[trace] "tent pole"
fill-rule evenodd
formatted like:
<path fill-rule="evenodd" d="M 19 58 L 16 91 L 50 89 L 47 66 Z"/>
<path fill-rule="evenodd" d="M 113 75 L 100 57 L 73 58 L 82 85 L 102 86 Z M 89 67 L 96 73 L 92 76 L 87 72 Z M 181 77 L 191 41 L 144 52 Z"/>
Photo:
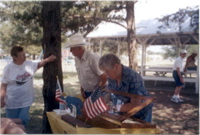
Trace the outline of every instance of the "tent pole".
<path fill-rule="evenodd" d="M 143 66 L 144 60 L 144 56 L 145 48 L 145 44 L 142 44 L 142 54 L 141 67 L 141 75 L 143 78 L 144 75 L 144 73 L 143 70 L 144 72 L 143 68 L 144 64 Z"/>
<path fill-rule="evenodd" d="M 99 50 L 100 56 L 102 56 L 102 40 L 100 40 L 100 44 L 99 45 L 100 49 Z"/>
<path fill-rule="evenodd" d="M 120 56 L 120 44 L 118 38 L 117 39 L 117 55 Z"/>
<path fill-rule="evenodd" d="M 197 62 L 197 82 L 195 84 L 195 89 L 196 87 L 195 93 L 199 93 L 199 60 L 200 56 L 199 58 L 199 53 L 198 54 L 199 59 L 198 57 Z"/>

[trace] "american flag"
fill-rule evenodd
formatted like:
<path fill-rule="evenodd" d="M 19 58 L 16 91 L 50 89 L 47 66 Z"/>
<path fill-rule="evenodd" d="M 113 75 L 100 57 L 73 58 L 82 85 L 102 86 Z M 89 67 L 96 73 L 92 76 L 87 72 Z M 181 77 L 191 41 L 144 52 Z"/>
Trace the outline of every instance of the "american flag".
<path fill-rule="evenodd" d="M 60 85 L 58 78 L 57 79 L 56 89 L 55 100 L 64 104 L 66 104 L 66 101 L 61 98 L 62 93 Z"/>
<path fill-rule="evenodd" d="M 103 112 L 104 112 L 109 109 L 108 108 L 108 107 L 101 96 L 101 89 L 99 88 L 95 90 L 91 95 L 91 96 L 86 99 L 84 103 L 84 107 L 87 117 L 91 119 L 95 117 Z"/>

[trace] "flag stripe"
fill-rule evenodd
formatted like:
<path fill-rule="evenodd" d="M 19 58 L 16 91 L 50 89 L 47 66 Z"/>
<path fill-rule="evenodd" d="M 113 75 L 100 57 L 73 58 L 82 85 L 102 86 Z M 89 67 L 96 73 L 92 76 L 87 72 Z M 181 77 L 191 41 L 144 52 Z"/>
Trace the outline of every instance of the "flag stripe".
<path fill-rule="evenodd" d="M 108 109 L 107 105 L 106 104 L 101 96 L 101 89 L 99 88 L 95 90 L 91 95 L 91 96 L 86 99 L 84 103 L 84 107 L 86 112 L 86 116 L 91 119 L 95 117 Z"/>
<path fill-rule="evenodd" d="M 92 104 L 91 97 L 88 101 L 88 105 L 87 108 L 88 106 L 88 111 L 90 115 L 92 118 L 95 117 L 94 113 L 92 111 Z"/>
<path fill-rule="evenodd" d="M 66 104 L 66 101 L 61 98 L 62 93 L 59 81 L 57 78 L 56 91 L 55 96 L 55 100 L 64 104 Z"/>
<path fill-rule="evenodd" d="M 98 109 L 99 107 L 96 101 L 94 104 L 95 108 L 98 108 L 96 109 L 100 115 L 101 111 Z"/>
<path fill-rule="evenodd" d="M 96 112 L 96 107 L 91 103 L 93 102 L 90 102 L 91 110 L 91 111 L 95 118 L 95 116 L 99 114 Z"/>
<path fill-rule="evenodd" d="M 106 103 L 105 104 L 103 100 L 101 96 L 100 99 L 100 100 L 98 100 L 100 103 L 101 104 L 100 107 L 102 107 L 103 111 L 106 110 L 107 110 L 106 105 L 105 107 Z"/>
<path fill-rule="evenodd" d="M 87 99 L 89 100 L 86 100 L 84 104 L 87 116 L 91 119 L 93 118 L 90 114 L 88 102 L 90 102 L 88 101 L 92 99 Z"/>

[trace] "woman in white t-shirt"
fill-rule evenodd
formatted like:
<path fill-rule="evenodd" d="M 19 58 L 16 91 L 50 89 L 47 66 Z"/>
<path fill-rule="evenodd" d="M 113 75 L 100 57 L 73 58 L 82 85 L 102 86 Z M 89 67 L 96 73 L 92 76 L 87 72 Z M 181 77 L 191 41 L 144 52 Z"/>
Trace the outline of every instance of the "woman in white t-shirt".
<path fill-rule="evenodd" d="M 31 105 L 34 101 L 34 95 L 33 80 L 33 76 L 37 69 L 38 69 L 46 64 L 46 63 L 54 61 L 57 58 L 53 55 L 52 55 L 45 59 L 39 62 L 34 62 L 26 60 L 26 56 L 24 51 L 22 47 L 18 46 L 14 46 L 11 50 L 10 54 L 12 55 L 13 61 L 4 68 L 1 82 L 1 107 L 5 106 L 6 112 L 6 117 L 11 118 L 18 118 L 22 120 L 24 125 L 25 126 L 26 126 L 29 118 L 29 110 Z"/>

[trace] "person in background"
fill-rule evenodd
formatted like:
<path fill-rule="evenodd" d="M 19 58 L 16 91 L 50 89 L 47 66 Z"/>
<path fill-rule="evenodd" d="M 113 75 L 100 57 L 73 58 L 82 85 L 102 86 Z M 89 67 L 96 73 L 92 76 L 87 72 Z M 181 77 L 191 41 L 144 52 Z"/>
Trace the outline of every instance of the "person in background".
<path fill-rule="evenodd" d="M 3 71 L 3 76 L 2 74 L 0 97 L 1 95 L 1 107 L 5 107 L 6 113 L 6 117 L 9 118 L 18 118 L 22 120 L 24 126 L 28 126 L 27 125 L 29 118 L 29 110 L 31 105 L 34 101 L 34 95 L 33 80 L 33 76 L 37 69 L 38 69 L 46 64 L 55 60 L 56 56 L 52 55 L 39 62 L 34 62 L 26 60 L 26 56 L 23 48 L 19 46 L 13 46 L 10 53 L 13 59 L 13 60 L 10 64 L 6 65 Z"/>
<path fill-rule="evenodd" d="M 122 92 L 135 94 L 143 96 L 149 96 L 149 95 L 144 85 L 142 77 L 135 71 L 132 69 L 123 65 L 120 60 L 116 55 L 112 54 L 107 54 L 103 56 L 102 56 L 99 61 L 99 66 L 101 70 L 105 72 L 108 76 L 108 84 L 107 88 Z M 120 112 L 127 112 L 133 108 L 134 107 L 140 104 L 141 101 L 138 100 L 134 98 L 131 98 L 119 95 L 115 95 L 116 98 L 121 100 L 123 104 L 119 107 L 117 105 L 117 111 Z M 152 119 L 152 109 L 153 105 L 152 103 L 145 107 L 134 115 L 132 116 L 135 118 L 137 118 L 147 122 L 151 123 Z"/>
<path fill-rule="evenodd" d="M 107 81 L 107 75 L 100 70 L 98 66 L 98 63 L 100 58 L 97 54 L 93 53 L 90 51 L 85 49 L 84 45 L 89 45 L 90 43 L 85 42 L 84 38 L 83 37 L 80 33 L 77 33 L 75 34 L 69 38 L 69 43 L 67 47 L 70 47 L 70 51 L 75 57 L 75 64 L 78 75 L 78 77 L 80 84 L 81 88 L 80 88 L 83 99 L 85 99 L 89 97 L 93 91 L 99 87 L 104 87 Z"/>
<path fill-rule="evenodd" d="M 180 97 L 180 92 L 184 85 L 183 72 L 183 68 L 184 68 L 183 64 L 183 60 L 185 57 L 187 53 L 187 51 L 186 50 L 182 50 L 180 53 L 180 55 L 175 61 L 173 67 L 173 77 L 175 81 L 176 86 L 175 89 L 174 93 L 171 99 L 172 102 L 179 103 L 183 102 L 182 98 L 181 100 Z"/>
<path fill-rule="evenodd" d="M 187 70 L 197 70 L 197 67 L 195 63 L 195 57 L 197 56 L 197 52 L 193 52 L 190 56 L 187 57 L 189 58 L 187 58 L 184 70 L 185 73 Z"/>

